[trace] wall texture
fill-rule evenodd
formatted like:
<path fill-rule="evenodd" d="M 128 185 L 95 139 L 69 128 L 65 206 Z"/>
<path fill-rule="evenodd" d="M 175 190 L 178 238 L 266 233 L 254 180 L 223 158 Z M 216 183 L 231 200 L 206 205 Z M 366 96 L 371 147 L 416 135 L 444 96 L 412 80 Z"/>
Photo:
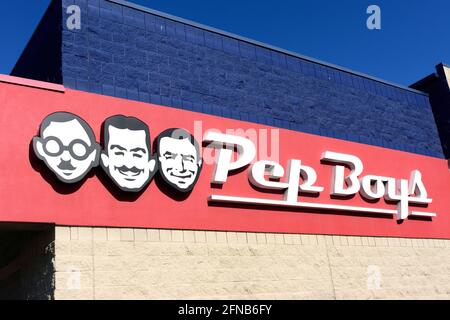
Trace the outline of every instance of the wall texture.
<path fill-rule="evenodd" d="M 450 241 L 440 240 L 302 235 L 161 230 L 57 227 L 55 245 L 56 299 L 417 299 L 450 299 Z"/>
<path fill-rule="evenodd" d="M 75 89 L 191 110 L 348 140 L 439 157 L 443 157 L 440 141 L 427 96 L 293 56 L 174 20 L 138 10 L 106 0 L 62 0 L 62 44 L 58 52 L 61 57 L 61 77 L 64 85 Z M 65 21 L 69 16 L 66 12 L 67 7 L 73 3 L 81 7 L 81 30 L 68 31 Z M 24 69 L 31 61 L 39 63 L 42 55 L 29 55 L 36 49 L 31 45 L 27 49 L 13 72 Z M 30 68 L 28 76 L 40 78 L 35 69 Z M 37 38 L 44 36 L 38 31 Z"/>
<path fill-rule="evenodd" d="M 444 156 L 448 159 L 450 159 L 450 67 L 441 63 L 435 67 L 436 72 L 410 86 L 428 93 L 432 109 L 436 122 L 442 145 Z"/>

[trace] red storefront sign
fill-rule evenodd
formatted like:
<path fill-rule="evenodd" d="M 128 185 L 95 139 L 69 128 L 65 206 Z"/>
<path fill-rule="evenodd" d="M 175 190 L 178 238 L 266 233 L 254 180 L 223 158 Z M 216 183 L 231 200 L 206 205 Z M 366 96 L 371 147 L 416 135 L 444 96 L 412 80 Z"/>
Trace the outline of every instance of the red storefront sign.
<path fill-rule="evenodd" d="M 75 226 L 96 226 L 270 232 L 450 238 L 450 176 L 447 161 L 425 156 L 233 120 L 194 112 L 70 90 L 62 91 L 60 87 L 20 79 L 20 85 L 0 81 L 0 102 L 2 110 L 0 122 L 1 145 L 0 162 L 0 222 L 41 222 Z M 76 115 L 90 127 L 99 145 L 94 148 L 80 141 L 71 144 L 42 135 L 43 120 L 58 112 Z M 108 122 L 117 127 L 132 118 L 135 126 L 148 125 L 152 148 L 158 150 L 149 161 L 149 172 L 114 161 L 112 154 L 138 162 L 145 158 L 145 144 L 129 150 L 119 143 L 112 143 L 130 134 L 127 141 L 136 141 L 140 138 L 127 128 L 113 139 Z M 163 141 L 168 128 L 182 128 L 193 134 L 203 148 L 198 157 L 184 153 L 191 146 L 178 144 L 170 151 L 170 140 Z M 87 149 L 95 155 L 85 173 L 72 177 L 73 163 L 49 163 L 45 155 L 58 155 L 66 151 L 81 160 L 88 158 Z M 181 153 L 185 165 L 191 158 L 192 168 L 172 171 L 166 163 L 173 163 Z M 105 129 L 109 134 L 107 146 L 101 151 L 100 142 L 104 140 Z M 191 178 L 188 188 L 176 182 Z M 136 177 L 142 174 L 144 178 L 141 184 Z M 5 76 L 1 81 L 17 81 Z M 256 133 L 250 141 L 249 133 Z"/>

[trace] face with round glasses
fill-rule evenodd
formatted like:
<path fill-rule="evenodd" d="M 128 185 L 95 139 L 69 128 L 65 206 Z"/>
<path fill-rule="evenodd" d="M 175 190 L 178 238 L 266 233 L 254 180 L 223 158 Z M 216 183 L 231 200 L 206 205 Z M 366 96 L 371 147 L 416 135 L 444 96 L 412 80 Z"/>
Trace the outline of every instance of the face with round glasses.
<path fill-rule="evenodd" d="M 38 158 L 44 161 L 49 169 L 55 173 L 58 179 L 66 183 L 74 183 L 82 180 L 91 168 L 98 165 L 99 153 L 100 147 L 96 142 L 91 128 L 82 119 L 68 113 L 55 113 L 46 118 L 41 126 L 40 137 L 33 138 L 33 147 Z"/>

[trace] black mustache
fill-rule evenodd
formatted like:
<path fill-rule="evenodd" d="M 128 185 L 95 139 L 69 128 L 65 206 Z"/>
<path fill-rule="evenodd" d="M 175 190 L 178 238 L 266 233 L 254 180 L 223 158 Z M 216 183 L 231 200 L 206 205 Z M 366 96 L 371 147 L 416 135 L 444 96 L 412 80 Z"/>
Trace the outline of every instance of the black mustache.
<path fill-rule="evenodd" d="M 67 161 L 61 160 L 61 162 L 58 166 L 59 169 L 62 170 L 75 170 L 76 168 L 71 165 L 70 161 Z"/>
<path fill-rule="evenodd" d="M 129 168 L 125 166 L 121 166 L 123 167 L 116 167 L 116 169 L 121 171 L 124 172 L 130 172 L 135 174 L 139 173 L 143 171 L 143 169 L 139 169 L 135 167 Z"/>

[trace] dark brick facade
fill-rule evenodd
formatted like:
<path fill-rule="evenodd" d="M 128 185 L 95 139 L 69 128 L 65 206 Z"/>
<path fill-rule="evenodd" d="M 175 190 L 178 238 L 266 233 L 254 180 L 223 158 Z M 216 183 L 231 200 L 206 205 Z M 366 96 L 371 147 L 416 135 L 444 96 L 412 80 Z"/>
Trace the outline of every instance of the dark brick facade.
<path fill-rule="evenodd" d="M 427 96 L 419 93 L 311 61 L 186 23 L 104 0 L 62 0 L 62 8 L 60 62 L 61 75 L 62 83 L 69 88 L 158 104 L 327 136 L 437 157 L 443 157 L 439 136 Z M 81 30 L 68 31 L 65 22 L 67 18 L 66 8 L 74 3 L 81 7 Z M 27 54 L 33 47 L 28 48 L 12 74 L 19 70 L 24 74 L 22 65 L 31 59 L 38 64 L 41 56 Z M 29 75 L 32 79 L 40 77 L 31 69 Z M 37 38 L 47 36 L 38 31 L 34 34 Z"/>
<path fill-rule="evenodd" d="M 450 77 L 447 76 L 444 70 L 450 70 L 450 66 L 445 65 L 441 63 L 436 66 L 436 72 L 410 86 L 416 89 L 421 90 L 429 94 L 430 101 L 440 136 L 444 154 L 447 159 L 450 159 L 450 84 Z"/>

